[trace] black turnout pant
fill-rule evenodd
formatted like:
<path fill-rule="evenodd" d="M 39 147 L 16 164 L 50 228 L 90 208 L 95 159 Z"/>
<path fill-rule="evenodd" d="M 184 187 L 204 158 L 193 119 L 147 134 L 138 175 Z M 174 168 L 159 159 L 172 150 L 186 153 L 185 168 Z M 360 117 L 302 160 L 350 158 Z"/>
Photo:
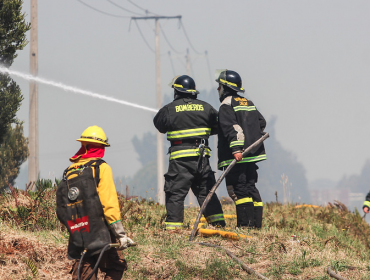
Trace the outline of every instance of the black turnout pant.
<path fill-rule="evenodd" d="M 226 184 L 229 195 L 234 201 L 236 205 L 237 219 L 237 226 L 239 227 L 243 226 L 261 228 L 262 224 L 263 203 L 259 192 L 255 185 L 258 180 L 258 176 L 257 172 L 258 166 L 254 163 L 237 163 L 226 176 Z"/>
<path fill-rule="evenodd" d="M 165 184 L 164 189 L 166 196 L 166 206 L 167 212 L 166 225 L 166 229 L 174 229 L 182 226 L 184 215 L 184 201 L 190 189 L 191 188 L 198 201 L 199 205 L 201 206 L 209 192 L 215 183 L 215 178 L 214 173 L 211 168 L 207 157 L 203 158 L 203 167 L 201 171 L 198 170 L 198 157 L 185 157 L 181 158 L 170 160 L 168 172 L 164 175 L 165 179 Z M 219 200 L 216 194 L 214 194 L 205 209 L 204 214 L 208 222 L 214 225 L 225 226 L 225 222 L 221 205 Z"/>

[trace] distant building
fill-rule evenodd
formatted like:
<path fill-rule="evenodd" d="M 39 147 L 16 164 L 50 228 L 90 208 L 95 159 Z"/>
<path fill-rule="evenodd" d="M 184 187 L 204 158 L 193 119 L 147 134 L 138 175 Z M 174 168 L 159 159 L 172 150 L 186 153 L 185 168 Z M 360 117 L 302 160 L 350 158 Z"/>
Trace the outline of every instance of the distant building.
<path fill-rule="evenodd" d="M 353 193 L 349 191 L 351 190 L 345 189 L 311 189 L 310 192 L 313 204 L 318 205 L 327 205 L 329 201 L 332 203 L 336 200 L 341 202 L 345 204 L 349 209 L 354 209 L 356 206 L 358 210 L 361 208 L 365 197 L 365 193 Z"/>

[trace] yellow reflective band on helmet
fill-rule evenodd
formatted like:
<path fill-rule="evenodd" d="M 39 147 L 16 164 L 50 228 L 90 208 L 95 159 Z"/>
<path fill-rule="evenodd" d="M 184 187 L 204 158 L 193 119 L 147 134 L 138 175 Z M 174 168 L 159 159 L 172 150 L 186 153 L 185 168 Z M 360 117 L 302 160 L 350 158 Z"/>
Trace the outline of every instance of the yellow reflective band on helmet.
<path fill-rule="evenodd" d="M 370 202 L 368 201 L 364 201 L 364 202 L 363 206 L 367 206 L 366 207 L 370 208 Z"/>
<path fill-rule="evenodd" d="M 187 90 L 185 91 L 192 92 L 196 92 L 198 90 L 193 90 L 189 89 L 191 90 Z"/>
<path fill-rule="evenodd" d="M 166 222 L 165 222 L 166 229 L 181 229 L 183 227 L 183 223 Z"/>
<path fill-rule="evenodd" d="M 195 148 L 197 149 L 186 149 L 170 153 L 170 156 L 169 160 L 171 160 L 184 157 L 188 157 L 197 156 L 197 158 L 200 154 L 200 152 L 199 148 Z M 205 155 L 210 157 L 211 155 L 210 150 L 206 148 L 204 151 Z"/>
<path fill-rule="evenodd" d="M 173 84 L 174 87 L 183 88 L 183 86 L 179 84 Z"/>
<path fill-rule="evenodd" d="M 111 145 L 108 143 L 108 139 L 102 128 L 97 126 L 91 126 L 84 130 L 79 139 L 76 139 L 77 141 L 82 142 L 95 143 L 104 145 L 108 147 Z"/>
<path fill-rule="evenodd" d="M 252 202 L 253 204 L 253 199 L 250 197 L 245 197 L 247 198 L 243 198 L 235 201 L 235 205 L 237 205 L 245 203 Z"/>
<path fill-rule="evenodd" d="M 108 142 L 108 139 L 104 140 L 100 138 L 91 136 L 81 136 L 80 139 L 90 139 L 95 140 L 106 143 Z"/>
<path fill-rule="evenodd" d="M 240 90 L 244 90 L 244 88 L 240 88 Z"/>
<path fill-rule="evenodd" d="M 226 81 L 227 80 L 220 79 L 220 81 L 229 85 L 233 86 L 238 87 L 237 84 Z"/>
<path fill-rule="evenodd" d="M 230 148 L 234 146 L 244 146 L 244 140 L 240 141 L 232 141 L 230 144 Z"/>
<path fill-rule="evenodd" d="M 182 139 L 186 137 L 199 136 L 205 136 L 203 135 L 209 136 L 211 132 L 211 128 L 197 128 L 195 129 L 191 129 L 175 131 L 171 131 L 167 132 L 167 140 L 180 139 Z"/>
<path fill-rule="evenodd" d="M 256 110 L 256 107 L 254 106 L 236 106 L 233 108 L 235 112 L 240 111 L 252 111 Z"/>
<path fill-rule="evenodd" d="M 242 163 L 252 162 L 256 162 L 264 160 L 268 159 L 267 158 L 266 154 L 263 154 L 258 156 L 252 157 L 248 157 L 244 158 L 243 157 L 241 161 L 237 162 L 237 164 Z M 218 164 L 218 168 L 221 168 L 230 165 L 230 163 L 234 160 L 227 160 Z"/>
<path fill-rule="evenodd" d="M 206 217 L 207 222 L 209 223 L 213 223 L 219 221 L 224 221 L 225 219 L 223 213 L 219 214 L 216 214 Z"/>
<path fill-rule="evenodd" d="M 263 206 L 263 202 L 255 202 L 254 200 L 253 204 L 254 202 L 254 207 L 262 207 Z"/>

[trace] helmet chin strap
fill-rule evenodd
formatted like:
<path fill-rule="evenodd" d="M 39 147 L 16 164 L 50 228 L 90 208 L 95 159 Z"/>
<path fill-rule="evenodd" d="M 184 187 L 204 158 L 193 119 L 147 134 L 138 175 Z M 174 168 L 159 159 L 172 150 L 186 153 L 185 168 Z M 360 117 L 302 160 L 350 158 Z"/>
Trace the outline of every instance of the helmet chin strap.
<path fill-rule="evenodd" d="M 219 97 L 220 99 L 225 92 L 224 89 L 224 87 L 221 83 L 220 86 L 220 90 L 218 90 L 219 94 Z"/>

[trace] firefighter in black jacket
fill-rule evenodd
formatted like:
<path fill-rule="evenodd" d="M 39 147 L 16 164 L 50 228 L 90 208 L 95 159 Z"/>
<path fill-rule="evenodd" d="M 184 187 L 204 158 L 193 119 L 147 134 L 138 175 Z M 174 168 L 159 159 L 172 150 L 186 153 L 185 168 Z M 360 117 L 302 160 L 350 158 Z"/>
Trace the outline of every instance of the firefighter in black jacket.
<path fill-rule="evenodd" d="M 165 184 L 164 189 L 166 196 L 166 203 L 167 217 L 165 223 L 167 229 L 175 229 L 182 228 L 184 216 L 184 201 L 186 196 L 191 188 L 198 201 L 199 205 L 202 205 L 207 195 L 212 187 L 215 183 L 215 177 L 209 163 L 210 151 L 208 144 L 208 139 L 210 135 L 217 134 L 217 112 L 212 106 L 205 102 L 197 99 L 199 93 L 196 89 L 194 80 L 190 77 L 186 75 L 174 77 L 170 85 L 174 90 L 174 101 L 161 108 L 154 119 L 154 126 L 162 133 L 167 133 L 167 140 L 171 142 L 169 164 L 168 172 L 164 175 L 165 179 Z M 215 193 L 204 211 L 204 215 L 209 223 L 215 226 L 225 226 L 225 222 L 221 205 Z"/>
<path fill-rule="evenodd" d="M 242 151 L 260 138 L 266 125 L 266 121 L 261 114 L 256 108 L 253 102 L 237 94 L 239 92 L 244 93 L 241 77 L 235 71 L 227 70 L 216 70 L 216 80 L 219 84 L 218 91 L 221 104 L 219 111 L 218 125 L 219 129 L 218 146 L 218 168 L 221 170 L 226 167 L 236 158 L 237 164 L 233 167 L 226 177 L 227 192 L 236 204 L 237 222 L 237 227 L 252 227 L 261 228 L 262 222 L 263 203 L 258 190 L 255 185 L 258 178 L 256 161 L 257 162 L 267 159 L 263 143 L 253 152 L 242 158 Z"/>
<path fill-rule="evenodd" d="M 363 206 L 363 210 L 366 214 L 369 213 L 370 207 L 370 192 L 369 192 L 366 197 Z"/>

